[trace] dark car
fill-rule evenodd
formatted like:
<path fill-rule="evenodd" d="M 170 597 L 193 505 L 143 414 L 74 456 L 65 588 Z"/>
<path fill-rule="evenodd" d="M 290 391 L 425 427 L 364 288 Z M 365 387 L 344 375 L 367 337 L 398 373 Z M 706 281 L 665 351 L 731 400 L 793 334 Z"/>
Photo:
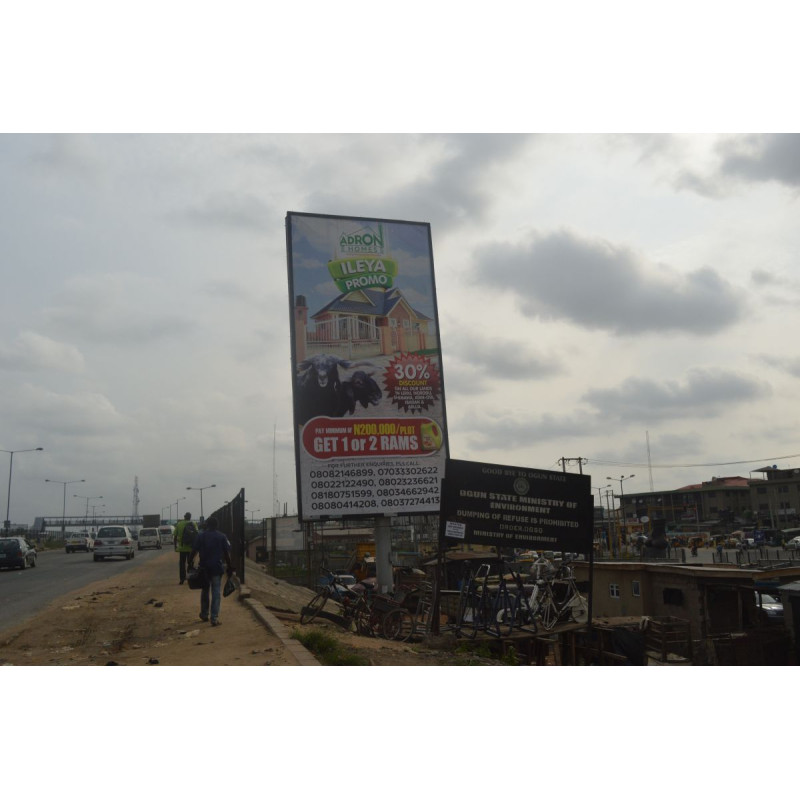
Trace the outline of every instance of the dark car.
<path fill-rule="evenodd" d="M 22 537 L 6 537 L 0 539 L 0 569 L 5 568 L 17 568 L 24 569 L 29 566 L 36 567 L 36 549 L 31 545 Z"/>

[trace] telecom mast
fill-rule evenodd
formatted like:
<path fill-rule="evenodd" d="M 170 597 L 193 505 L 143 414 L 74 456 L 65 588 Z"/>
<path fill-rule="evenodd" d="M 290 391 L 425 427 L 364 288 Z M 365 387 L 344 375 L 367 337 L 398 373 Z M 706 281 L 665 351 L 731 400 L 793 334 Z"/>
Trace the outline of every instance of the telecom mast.
<path fill-rule="evenodd" d="M 135 476 L 135 479 L 133 493 L 132 516 L 135 518 L 137 518 L 139 514 L 138 507 L 139 509 L 139 495 L 138 480 L 138 476 Z"/>

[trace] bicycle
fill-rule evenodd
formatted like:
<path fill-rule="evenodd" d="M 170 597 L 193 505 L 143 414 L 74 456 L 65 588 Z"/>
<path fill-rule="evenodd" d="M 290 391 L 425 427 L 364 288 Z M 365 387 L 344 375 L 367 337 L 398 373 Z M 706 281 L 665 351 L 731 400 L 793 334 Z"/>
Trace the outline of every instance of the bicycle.
<path fill-rule="evenodd" d="M 469 570 L 462 581 L 461 591 L 459 597 L 459 608 L 455 626 L 455 636 L 467 635 L 471 638 L 475 638 L 478 632 L 486 629 L 487 614 L 491 612 L 487 608 L 487 598 L 489 597 L 488 578 L 491 568 L 489 564 L 481 564 L 475 571 Z M 465 626 L 470 632 L 464 633 Z"/>
<path fill-rule="evenodd" d="M 496 620 L 499 632 L 501 625 L 503 631 L 502 635 L 510 635 L 516 627 L 520 631 L 537 633 L 536 610 L 537 585 L 530 589 L 525 585 L 520 573 L 512 569 L 508 570 L 514 585 L 513 589 L 509 590 L 503 562 L 498 596 Z"/>
<path fill-rule="evenodd" d="M 341 605 L 341 610 L 345 610 L 346 604 L 341 604 L 341 599 L 357 594 L 349 587 L 339 582 L 335 573 L 321 567 L 320 572 L 322 576 L 319 580 L 320 585 L 317 593 L 308 604 L 301 609 L 300 624 L 307 624 L 314 620 L 326 604 L 328 600 L 332 600 Z"/>
<path fill-rule="evenodd" d="M 555 572 L 552 578 L 544 578 L 537 581 L 537 586 L 541 591 L 542 596 L 541 600 L 537 600 L 536 612 L 541 618 L 543 627 L 547 630 L 551 630 L 559 623 L 565 623 L 571 621 L 582 623 L 588 621 L 588 603 L 578 590 L 574 576 L 574 572 L 568 562 L 561 565 Z"/>

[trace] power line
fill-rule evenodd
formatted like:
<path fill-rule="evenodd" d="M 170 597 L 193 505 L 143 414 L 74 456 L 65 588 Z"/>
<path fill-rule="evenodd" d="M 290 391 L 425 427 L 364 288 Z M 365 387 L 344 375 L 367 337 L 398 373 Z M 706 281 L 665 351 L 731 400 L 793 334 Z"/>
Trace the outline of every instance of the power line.
<path fill-rule="evenodd" d="M 656 469 L 662 468 L 667 469 L 724 466 L 748 464 L 755 463 L 772 462 L 800 457 L 800 454 L 793 454 L 784 456 L 724 462 L 716 462 L 689 464 L 645 464 L 633 462 L 623 462 L 593 459 L 586 459 L 585 463 L 610 466 L 649 467 Z"/>

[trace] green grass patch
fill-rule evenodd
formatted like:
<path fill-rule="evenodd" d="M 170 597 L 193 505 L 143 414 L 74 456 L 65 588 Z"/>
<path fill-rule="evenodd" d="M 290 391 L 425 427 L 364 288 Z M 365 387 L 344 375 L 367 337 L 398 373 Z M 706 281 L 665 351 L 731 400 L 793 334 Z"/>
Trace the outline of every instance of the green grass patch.
<path fill-rule="evenodd" d="M 369 666 L 369 660 L 363 657 L 347 651 L 342 647 L 338 640 L 323 631 L 315 629 L 303 630 L 295 629 L 292 636 L 311 652 L 325 666 Z"/>

